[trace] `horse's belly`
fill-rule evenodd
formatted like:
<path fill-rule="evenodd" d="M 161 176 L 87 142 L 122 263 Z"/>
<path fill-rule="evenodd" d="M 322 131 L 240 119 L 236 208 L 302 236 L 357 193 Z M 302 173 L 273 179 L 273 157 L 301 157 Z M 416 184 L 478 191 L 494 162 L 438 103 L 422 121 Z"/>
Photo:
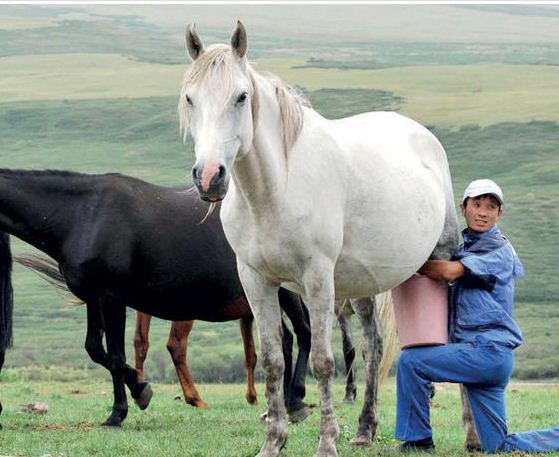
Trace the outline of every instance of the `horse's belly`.
<path fill-rule="evenodd" d="M 354 216 L 346 225 L 344 232 L 344 245 L 335 265 L 334 276 L 337 298 L 355 298 L 368 296 L 388 290 L 404 281 L 417 271 L 430 256 L 440 238 L 444 223 L 444 201 L 440 196 L 424 194 L 422 199 L 412 196 L 392 202 L 394 206 L 387 205 L 383 210 L 378 206 L 374 209 L 375 205 L 360 204 L 370 217 Z"/>

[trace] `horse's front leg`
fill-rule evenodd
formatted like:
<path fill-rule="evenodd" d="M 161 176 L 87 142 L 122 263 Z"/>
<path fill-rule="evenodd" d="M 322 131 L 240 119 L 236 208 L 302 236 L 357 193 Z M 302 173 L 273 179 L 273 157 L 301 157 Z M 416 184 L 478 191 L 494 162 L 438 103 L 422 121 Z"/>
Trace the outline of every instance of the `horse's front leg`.
<path fill-rule="evenodd" d="M 361 322 L 363 338 L 363 351 L 365 362 L 365 370 L 366 384 L 363 407 L 359 419 L 359 425 L 358 430 L 351 443 L 355 445 L 363 445 L 367 446 L 371 445 L 375 434 L 378 423 L 377 414 L 377 399 L 379 376 L 379 365 L 382 358 L 383 350 L 383 342 L 374 298 L 362 298 L 364 299 L 351 300 L 351 306 Z"/>
<path fill-rule="evenodd" d="M 135 359 L 135 367 L 138 373 L 138 379 L 142 381 L 145 379 L 144 372 L 144 363 L 147 357 L 149 346 L 149 331 L 152 316 L 136 310 L 136 322 L 134 339 Z"/>
<path fill-rule="evenodd" d="M 285 346 L 287 342 L 286 334 L 284 329 L 284 357 L 286 366 L 284 387 L 287 383 L 288 388 L 284 391 L 289 420 L 293 423 L 297 423 L 306 419 L 310 413 L 309 407 L 303 401 L 306 392 L 305 385 L 305 380 L 311 347 L 311 334 L 309 317 L 307 309 L 298 295 L 283 288 L 279 292 L 279 298 L 281 307 L 291 322 L 297 339 L 298 353 L 295 368 L 292 375 L 287 376 L 288 370 L 287 363 L 291 363 L 291 359 Z M 290 353 L 293 348 L 289 348 Z"/>
<path fill-rule="evenodd" d="M 167 344 L 167 348 L 171 356 L 185 398 L 185 402 L 198 408 L 208 408 L 208 404 L 202 400 L 195 386 L 194 380 L 187 364 L 188 337 L 195 321 L 190 320 L 188 321 L 174 321 L 172 324 Z"/>
<path fill-rule="evenodd" d="M 332 333 L 332 326 L 334 318 L 334 293 L 333 266 L 319 265 L 305 275 L 303 279 L 305 290 L 304 300 L 309 312 L 312 336 L 311 345 L 311 360 L 313 372 L 319 386 L 321 414 L 320 437 L 319 445 L 315 457 L 338 457 L 336 442 L 339 434 L 339 430 L 332 399 L 331 390 L 335 369 L 334 360 L 331 343 Z"/>
<path fill-rule="evenodd" d="M 462 418 L 463 426 L 466 436 L 464 447 L 465 450 L 470 452 L 475 451 L 480 451 L 482 450 L 479 438 L 476 431 L 472 416 L 471 409 L 468 400 L 466 391 L 463 385 L 461 383 L 460 387 L 462 404 L 463 411 Z"/>
<path fill-rule="evenodd" d="M 257 457 L 276 457 L 284 446 L 287 439 L 288 430 L 286 409 L 284 399 L 283 385 L 284 361 L 282 351 L 282 330 L 281 311 L 279 306 L 278 295 L 279 285 L 270 282 L 255 270 L 239 262 L 238 265 L 239 275 L 257 325 L 261 349 L 261 357 L 266 383 L 266 395 L 268 406 L 268 411 L 266 419 L 267 425 L 267 435 L 264 443 Z"/>
<path fill-rule="evenodd" d="M 245 396 L 248 403 L 252 405 L 258 404 L 254 373 L 257 361 L 257 357 L 256 352 L 253 335 L 253 328 L 254 316 L 250 314 L 242 317 L 239 321 L 244 350 L 245 363 L 244 362 L 247 373 L 247 391 Z"/>
<path fill-rule="evenodd" d="M 112 412 L 103 425 L 107 426 L 120 427 L 127 415 L 128 409 L 124 380 L 125 368 L 125 334 L 126 308 L 103 294 L 99 301 L 101 315 L 106 338 L 109 369 L 111 373 L 113 384 L 114 401 Z"/>

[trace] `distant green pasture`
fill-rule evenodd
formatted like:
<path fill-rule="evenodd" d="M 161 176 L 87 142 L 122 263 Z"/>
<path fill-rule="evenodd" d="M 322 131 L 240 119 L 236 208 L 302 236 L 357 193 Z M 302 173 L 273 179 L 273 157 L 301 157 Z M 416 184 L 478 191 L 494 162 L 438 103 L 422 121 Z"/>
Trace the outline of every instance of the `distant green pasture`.
<path fill-rule="evenodd" d="M 491 64 L 469 65 L 400 67 L 376 70 L 351 70 L 304 68 L 294 68 L 299 62 L 278 60 L 260 60 L 256 68 L 260 70 L 267 70 L 280 75 L 285 82 L 312 90 L 317 90 L 324 87 L 351 89 L 357 88 L 389 91 L 406 99 L 401 111 L 425 124 L 454 127 L 470 124 L 485 126 L 503 122 L 529 122 L 535 120 L 559 120 L 559 99 L 550 95 L 559 91 L 559 66 L 538 66 Z"/>
<path fill-rule="evenodd" d="M 559 141 L 559 124 L 552 122 L 503 123 L 485 127 L 470 125 L 457 129 L 435 127 L 434 131 L 446 148 L 449 158 L 457 197 L 469 180 L 482 176 L 491 176 L 504 186 L 507 202 L 502 226 L 513 242 L 526 267 L 527 277 L 518 284 L 518 316 L 526 337 L 525 346 L 519 350 L 515 375 L 523 378 L 532 377 L 559 376 L 559 344 L 554 330 L 559 324 L 559 313 L 556 308 L 559 284 L 555 279 L 559 255 L 555 247 L 558 233 L 559 210 L 556 203 L 559 199 L 557 148 Z M 38 101 L 0 103 L 0 167 L 68 169 L 93 173 L 118 171 L 161 184 L 179 184 L 187 181 L 193 158 L 191 144 L 183 145 L 179 136 L 176 115 L 177 97 L 168 97 Z M 54 369 L 46 374 L 53 379 L 72 379 L 94 366 L 83 349 L 85 334 L 85 314 L 83 308 L 67 305 L 47 283 L 16 266 L 14 275 L 16 299 L 15 318 L 16 345 L 6 358 L 6 366 L 28 367 L 29 376 L 44 377 L 44 365 L 63 365 L 82 372 L 69 373 Z M 196 323 L 189 352 L 195 378 L 210 380 L 239 380 L 243 378 L 242 349 L 237 323 L 219 324 Z M 401 109 L 406 100 L 389 92 L 323 89 L 308 94 L 317 110 L 327 116 L 336 117 L 374 109 Z M 174 381 L 175 375 L 164 345 L 170 324 L 154 322 L 153 343 L 147 366 L 148 373 L 159 380 Z M 342 366 L 338 331 L 334 333 L 338 368 Z M 131 329 L 129 325 L 128 340 L 128 357 L 132 356 Z M 14 243 L 14 252 L 29 249 L 22 243 Z M 101 370 L 95 370 L 106 380 L 107 374 Z"/>
<path fill-rule="evenodd" d="M 20 17 L 14 16 L 0 15 L 0 30 L 26 30 L 36 28 L 43 28 L 57 25 L 57 21 L 49 18 L 43 17 Z"/>
<path fill-rule="evenodd" d="M 131 58 L 115 54 L 54 54 L 48 55 L 5 57 L 0 59 L 0 102 L 6 102 L 28 100 L 62 100 L 116 98 L 140 98 L 165 95 L 176 95 L 178 99 L 183 74 L 187 66 L 174 66 L 142 62 Z"/>
<path fill-rule="evenodd" d="M 471 124 L 485 126 L 503 122 L 528 122 L 536 120 L 548 120 L 559 121 L 559 98 L 549 95 L 559 93 L 559 66 L 487 64 L 469 65 L 400 67 L 376 70 L 351 70 L 308 68 L 293 68 L 303 64 L 304 60 L 262 59 L 255 62 L 256 71 L 276 73 L 289 85 L 296 85 L 310 91 L 326 88 L 349 89 L 370 89 L 388 91 L 405 100 L 400 111 L 425 124 L 456 127 Z M 65 100 L 111 98 L 139 98 L 159 96 L 178 96 L 186 65 L 166 65 L 142 62 L 118 55 L 100 54 L 57 54 L 53 55 L 8 57 L 0 59 L 0 101 L 5 102 L 28 100 Z"/>

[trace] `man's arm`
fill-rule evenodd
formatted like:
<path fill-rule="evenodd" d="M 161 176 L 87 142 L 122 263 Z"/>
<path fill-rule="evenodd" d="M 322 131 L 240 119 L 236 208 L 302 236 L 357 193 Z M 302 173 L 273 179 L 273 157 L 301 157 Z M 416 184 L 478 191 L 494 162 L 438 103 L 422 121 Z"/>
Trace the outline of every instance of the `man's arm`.
<path fill-rule="evenodd" d="M 466 273 L 466 269 L 459 261 L 437 260 L 428 260 L 417 272 L 436 280 L 452 281 L 462 276 Z"/>

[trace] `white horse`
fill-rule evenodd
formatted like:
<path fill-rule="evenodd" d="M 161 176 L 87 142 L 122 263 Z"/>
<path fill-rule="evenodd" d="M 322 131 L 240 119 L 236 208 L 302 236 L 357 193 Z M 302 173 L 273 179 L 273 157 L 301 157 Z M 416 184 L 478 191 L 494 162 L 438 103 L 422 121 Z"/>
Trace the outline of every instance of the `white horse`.
<path fill-rule="evenodd" d="M 335 299 L 366 297 L 388 290 L 410 277 L 430 257 L 447 259 L 459 240 L 448 161 L 443 148 L 433 134 L 413 120 L 391 112 L 373 112 L 337 120 L 325 119 L 276 79 L 256 74 L 247 61 L 247 35 L 240 22 L 231 37 L 231 45 L 214 45 L 206 50 L 193 27 L 186 32 L 187 47 L 193 63 L 184 80 L 179 108 L 183 132 L 194 139 L 196 160 L 192 173 L 201 198 L 211 201 L 223 200 L 221 216 L 226 235 L 237 256 L 239 273 L 258 326 L 268 399 L 268 426 L 266 439 L 258 457 L 277 456 L 287 440 L 287 423 L 282 388 L 281 318 L 277 295 L 280 285 L 301 294 L 309 310 L 312 329 L 312 367 L 320 389 L 321 409 L 320 440 L 316 456 L 337 457 L 336 442 L 339 430 L 331 398 L 334 363 L 331 347 L 331 336 Z"/>

